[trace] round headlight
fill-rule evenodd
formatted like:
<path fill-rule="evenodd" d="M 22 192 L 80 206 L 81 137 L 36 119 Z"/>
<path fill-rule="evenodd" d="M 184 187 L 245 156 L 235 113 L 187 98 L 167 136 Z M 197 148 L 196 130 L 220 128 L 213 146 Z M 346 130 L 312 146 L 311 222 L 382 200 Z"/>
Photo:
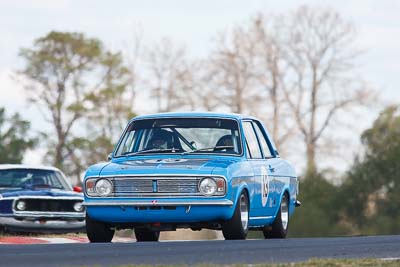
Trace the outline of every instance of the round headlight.
<path fill-rule="evenodd" d="M 217 190 L 217 184 L 215 180 L 211 178 L 205 178 L 203 179 L 202 179 L 199 185 L 199 189 L 200 193 L 204 194 L 205 195 L 210 196 L 214 194 Z"/>
<path fill-rule="evenodd" d="M 99 194 L 101 196 L 107 196 L 111 194 L 113 190 L 112 191 L 112 183 L 107 179 L 101 179 L 97 181 L 95 187 L 97 194 Z"/>
<path fill-rule="evenodd" d="M 22 211 L 26 209 L 26 202 L 21 200 L 17 202 L 16 207 L 17 209 Z"/>
<path fill-rule="evenodd" d="M 76 212 L 81 212 L 83 211 L 83 207 L 82 202 L 78 202 L 74 204 L 74 207 L 73 207 Z"/>

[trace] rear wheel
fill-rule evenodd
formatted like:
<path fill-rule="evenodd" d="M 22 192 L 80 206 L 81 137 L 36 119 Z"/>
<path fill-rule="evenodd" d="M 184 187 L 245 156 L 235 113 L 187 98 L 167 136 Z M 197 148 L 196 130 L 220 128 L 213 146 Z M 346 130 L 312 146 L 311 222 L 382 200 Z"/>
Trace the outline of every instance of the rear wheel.
<path fill-rule="evenodd" d="M 106 223 L 101 222 L 91 219 L 86 213 L 86 230 L 87 236 L 91 243 L 109 242 L 113 239 L 114 233 L 115 231 L 110 228 Z"/>
<path fill-rule="evenodd" d="M 141 242 L 158 241 L 159 239 L 160 231 L 154 231 L 144 228 L 135 228 L 134 231 L 137 242 Z"/>
<path fill-rule="evenodd" d="M 279 210 L 271 229 L 265 230 L 263 230 L 264 237 L 267 238 L 284 238 L 287 236 L 289 223 L 289 198 L 287 194 L 285 193 L 282 198 Z"/>
<path fill-rule="evenodd" d="M 226 240 L 242 239 L 246 239 L 248 231 L 249 213 L 249 203 L 246 192 L 243 191 L 240 196 L 238 203 L 237 203 L 233 217 L 230 220 L 223 223 L 222 228 L 223 235 Z"/>

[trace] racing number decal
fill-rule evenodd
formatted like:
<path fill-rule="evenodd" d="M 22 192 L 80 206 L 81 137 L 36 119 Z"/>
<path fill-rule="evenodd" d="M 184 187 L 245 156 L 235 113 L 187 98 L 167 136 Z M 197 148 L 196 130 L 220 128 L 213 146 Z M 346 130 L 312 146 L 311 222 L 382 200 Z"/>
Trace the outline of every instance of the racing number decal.
<path fill-rule="evenodd" d="M 261 195 L 262 207 L 265 207 L 267 203 L 268 196 L 269 190 L 269 180 L 267 168 L 264 165 L 261 169 Z"/>

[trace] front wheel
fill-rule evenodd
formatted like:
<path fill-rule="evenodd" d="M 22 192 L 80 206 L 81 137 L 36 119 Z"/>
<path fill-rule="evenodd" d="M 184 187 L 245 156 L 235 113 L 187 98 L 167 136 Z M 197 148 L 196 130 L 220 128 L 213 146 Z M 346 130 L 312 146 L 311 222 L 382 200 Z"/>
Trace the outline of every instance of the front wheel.
<path fill-rule="evenodd" d="M 148 229 L 144 228 L 135 228 L 134 231 L 137 242 L 143 242 L 154 241 L 158 241 L 159 239 L 160 231 L 152 231 Z"/>
<path fill-rule="evenodd" d="M 264 237 L 267 238 L 286 238 L 288 232 L 289 220 L 289 198 L 287 194 L 285 193 L 282 198 L 279 210 L 274 222 L 272 225 L 272 229 L 264 230 L 263 231 Z"/>
<path fill-rule="evenodd" d="M 109 243 L 113 239 L 114 233 L 115 231 L 111 229 L 108 225 L 102 222 L 96 221 L 92 219 L 86 213 L 86 230 L 87 236 L 90 242 L 93 243 Z"/>
<path fill-rule="evenodd" d="M 243 191 L 240 196 L 239 200 L 235 208 L 234 216 L 229 220 L 222 224 L 222 229 L 223 235 L 226 240 L 246 239 L 248 231 L 249 213 L 249 203 L 248 198 L 246 192 Z"/>

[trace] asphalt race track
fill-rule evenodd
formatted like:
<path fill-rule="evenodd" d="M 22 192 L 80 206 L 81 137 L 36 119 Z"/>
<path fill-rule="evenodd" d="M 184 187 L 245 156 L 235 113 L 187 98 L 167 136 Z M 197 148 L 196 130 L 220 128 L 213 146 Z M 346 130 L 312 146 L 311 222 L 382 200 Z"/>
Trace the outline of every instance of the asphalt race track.
<path fill-rule="evenodd" d="M 400 258 L 400 236 L 373 236 L 367 237 L 321 238 L 298 238 L 279 240 L 209 241 L 180 241 L 176 242 L 122 243 L 96 244 L 45 244 L 23 245 L 0 245 L 0 266 L 73 266 L 92 265 L 104 266 L 124 264 L 186 264 L 190 265 L 204 263 L 227 264 L 243 263 L 247 264 L 273 262 L 284 262 L 305 261 L 311 258 Z"/>

